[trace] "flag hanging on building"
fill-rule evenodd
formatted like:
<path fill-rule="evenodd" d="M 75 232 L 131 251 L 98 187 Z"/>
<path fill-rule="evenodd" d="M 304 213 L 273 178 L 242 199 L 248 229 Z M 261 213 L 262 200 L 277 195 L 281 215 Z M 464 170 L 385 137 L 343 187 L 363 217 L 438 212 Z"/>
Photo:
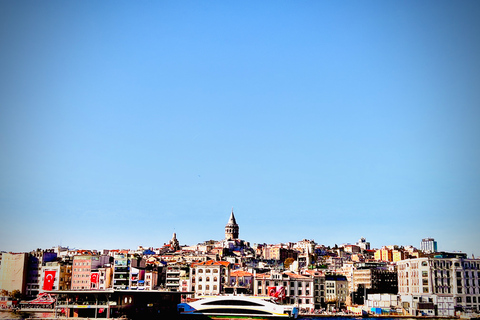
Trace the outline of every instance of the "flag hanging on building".
<path fill-rule="evenodd" d="M 91 284 L 91 288 L 97 288 L 97 285 L 99 281 L 99 273 L 97 272 L 92 272 L 91 275 L 90 280 Z"/>
<path fill-rule="evenodd" d="M 44 281 L 43 290 L 52 290 L 54 284 L 56 271 L 45 271 L 44 277 Z"/>

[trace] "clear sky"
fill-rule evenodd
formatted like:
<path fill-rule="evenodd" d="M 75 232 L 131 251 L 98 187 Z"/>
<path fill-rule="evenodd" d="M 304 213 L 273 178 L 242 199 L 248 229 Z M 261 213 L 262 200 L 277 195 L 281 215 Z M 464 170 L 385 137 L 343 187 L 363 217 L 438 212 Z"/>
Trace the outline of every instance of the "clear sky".
<path fill-rule="evenodd" d="M 480 18 L 480 1 L 5 1 L 0 3 L 0 251 L 24 251 L 61 245 L 73 248 L 109 249 L 164 245 L 176 231 L 180 243 L 192 245 L 209 239 L 222 240 L 232 206 L 240 227 L 240 238 L 255 243 L 278 243 L 312 239 L 326 245 L 353 243 L 363 236 L 376 248 L 391 244 L 420 246 L 421 238 L 434 237 L 440 250 L 459 251 L 480 256 Z"/>

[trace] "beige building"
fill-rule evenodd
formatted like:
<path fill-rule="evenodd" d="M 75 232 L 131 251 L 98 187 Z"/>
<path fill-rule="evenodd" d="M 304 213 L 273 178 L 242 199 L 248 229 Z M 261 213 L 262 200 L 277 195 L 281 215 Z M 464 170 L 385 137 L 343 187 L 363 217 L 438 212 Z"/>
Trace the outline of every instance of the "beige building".
<path fill-rule="evenodd" d="M 192 279 L 192 288 L 194 291 L 196 296 L 209 295 L 217 295 L 223 292 L 224 286 L 229 283 L 230 267 L 230 263 L 225 261 L 216 261 L 211 260 L 204 262 L 192 264 L 190 270 L 190 279 Z"/>
<path fill-rule="evenodd" d="M 54 276 L 51 290 L 69 290 L 71 286 L 71 281 L 72 271 L 71 273 L 72 266 L 58 261 L 54 262 L 48 262 L 41 268 L 40 289 L 39 287 L 40 293 L 47 291 L 45 288 L 45 276 L 49 274 L 53 274 Z"/>
<path fill-rule="evenodd" d="M 9 293 L 15 290 L 19 290 L 23 295 L 26 294 L 27 271 L 28 257 L 28 253 L 3 253 L 2 258 L 2 263 L 0 269 L 0 290 L 7 290 Z"/>
<path fill-rule="evenodd" d="M 454 257 L 422 258 L 409 259 L 398 262 L 398 276 L 399 294 L 405 303 L 405 308 L 410 309 L 410 313 L 414 314 L 417 310 L 418 301 L 427 301 L 436 304 L 438 315 L 453 316 L 456 310 L 467 312 L 480 312 L 480 259 L 467 259 L 466 255 L 458 254 Z"/>

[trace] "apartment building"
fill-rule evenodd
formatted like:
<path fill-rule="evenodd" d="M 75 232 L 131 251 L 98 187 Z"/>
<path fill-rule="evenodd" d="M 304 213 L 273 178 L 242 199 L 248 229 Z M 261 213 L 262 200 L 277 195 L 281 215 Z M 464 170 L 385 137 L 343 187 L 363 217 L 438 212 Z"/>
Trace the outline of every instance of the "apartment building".
<path fill-rule="evenodd" d="M 349 297 L 348 282 L 346 276 L 336 275 L 325 275 L 325 299 L 328 306 L 330 310 L 334 309 L 338 309 L 345 305 L 348 295 Z"/>
<path fill-rule="evenodd" d="M 98 289 L 98 282 L 99 278 L 98 272 L 98 268 L 102 267 L 108 260 L 109 256 L 85 255 L 77 255 L 73 257 L 72 272 L 72 277 L 71 290 L 77 290 Z"/>
<path fill-rule="evenodd" d="M 302 275 L 291 272 L 281 272 L 271 271 L 270 273 L 256 274 L 254 282 L 254 294 L 260 296 L 272 296 L 278 299 L 282 303 L 286 303 L 297 304 L 301 308 L 312 310 L 315 308 L 315 299 L 314 278 L 309 275 Z M 319 289 L 316 293 L 320 293 Z"/>
<path fill-rule="evenodd" d="M 128 258 L 128 254 L 124 253 L 114 253 L 113 270 L 113 289 L 118 290 L 124 290 L 128 289 L 129 285 L 130 262 Z"/>
<path fill-rule="evenodd" d="M 195 296 L 210 295 L 217 295 L 223 292 L 224 285 L 228 284 L 229 280 L 231 264 L 225 261 L 216 261 L 211 260 L 192 264 L 190 270 L 190 278 L 192 281 L 192 288 L 195 292 Z"/>
<path fill-rule="evenodd" d="M 430 302 L 436 305 L 438 315 L 452 316 L 455 315 L 455 311 L 476 312 L 480 311 L 480 259 L 467 259 L 465 254 L 447 254 L 433 257 L 428 257 L 404 260 L 398 263 L 398 276 L 399 294 L 402 298 L 402 301 L 412 301 L 411 305 L 406 304 L 405 308 L 411 308 L 415 314 L 418 310 L 415 309 L 415 300 L 419 301 Z"/>
<path fill-rule="evenodd" d="M 41 267 L 40 288 L 39 290 L 41 294 L 46 291 L 55 290 L 68 290 L 71 288 L 72 270 L 72 265 L 68 263 L 68 260 L 64 261 L 58 261 L 46 262 L 44 266 Z"/>
<path fill-rule="evenodd" d="M 6 290 L 10 292 L 15 290 L 19 290 L 22 294 L 26 294 L 27 275 L 28 253 L 2 253 L 2 262 L 0 270 L 0 288 Z"/>

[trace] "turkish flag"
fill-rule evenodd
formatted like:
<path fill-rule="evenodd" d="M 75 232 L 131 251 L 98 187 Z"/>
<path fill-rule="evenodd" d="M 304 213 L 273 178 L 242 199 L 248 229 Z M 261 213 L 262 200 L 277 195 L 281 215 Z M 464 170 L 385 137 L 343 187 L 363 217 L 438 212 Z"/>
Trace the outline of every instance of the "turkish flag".
<path fill-rule="evenodd" d="M 98 283 L 99 279 L 99 273 L 95 272 L 96 273 L 91 273 L 91 277 L 90 280 L 92 284 L 94 284 Z"/>
<path fill-rule="evenodd" d="M 55 277 L 56 271 L 45 271 L 44 281 L 43 290 L 52 290 L 53 288 Z"/>

